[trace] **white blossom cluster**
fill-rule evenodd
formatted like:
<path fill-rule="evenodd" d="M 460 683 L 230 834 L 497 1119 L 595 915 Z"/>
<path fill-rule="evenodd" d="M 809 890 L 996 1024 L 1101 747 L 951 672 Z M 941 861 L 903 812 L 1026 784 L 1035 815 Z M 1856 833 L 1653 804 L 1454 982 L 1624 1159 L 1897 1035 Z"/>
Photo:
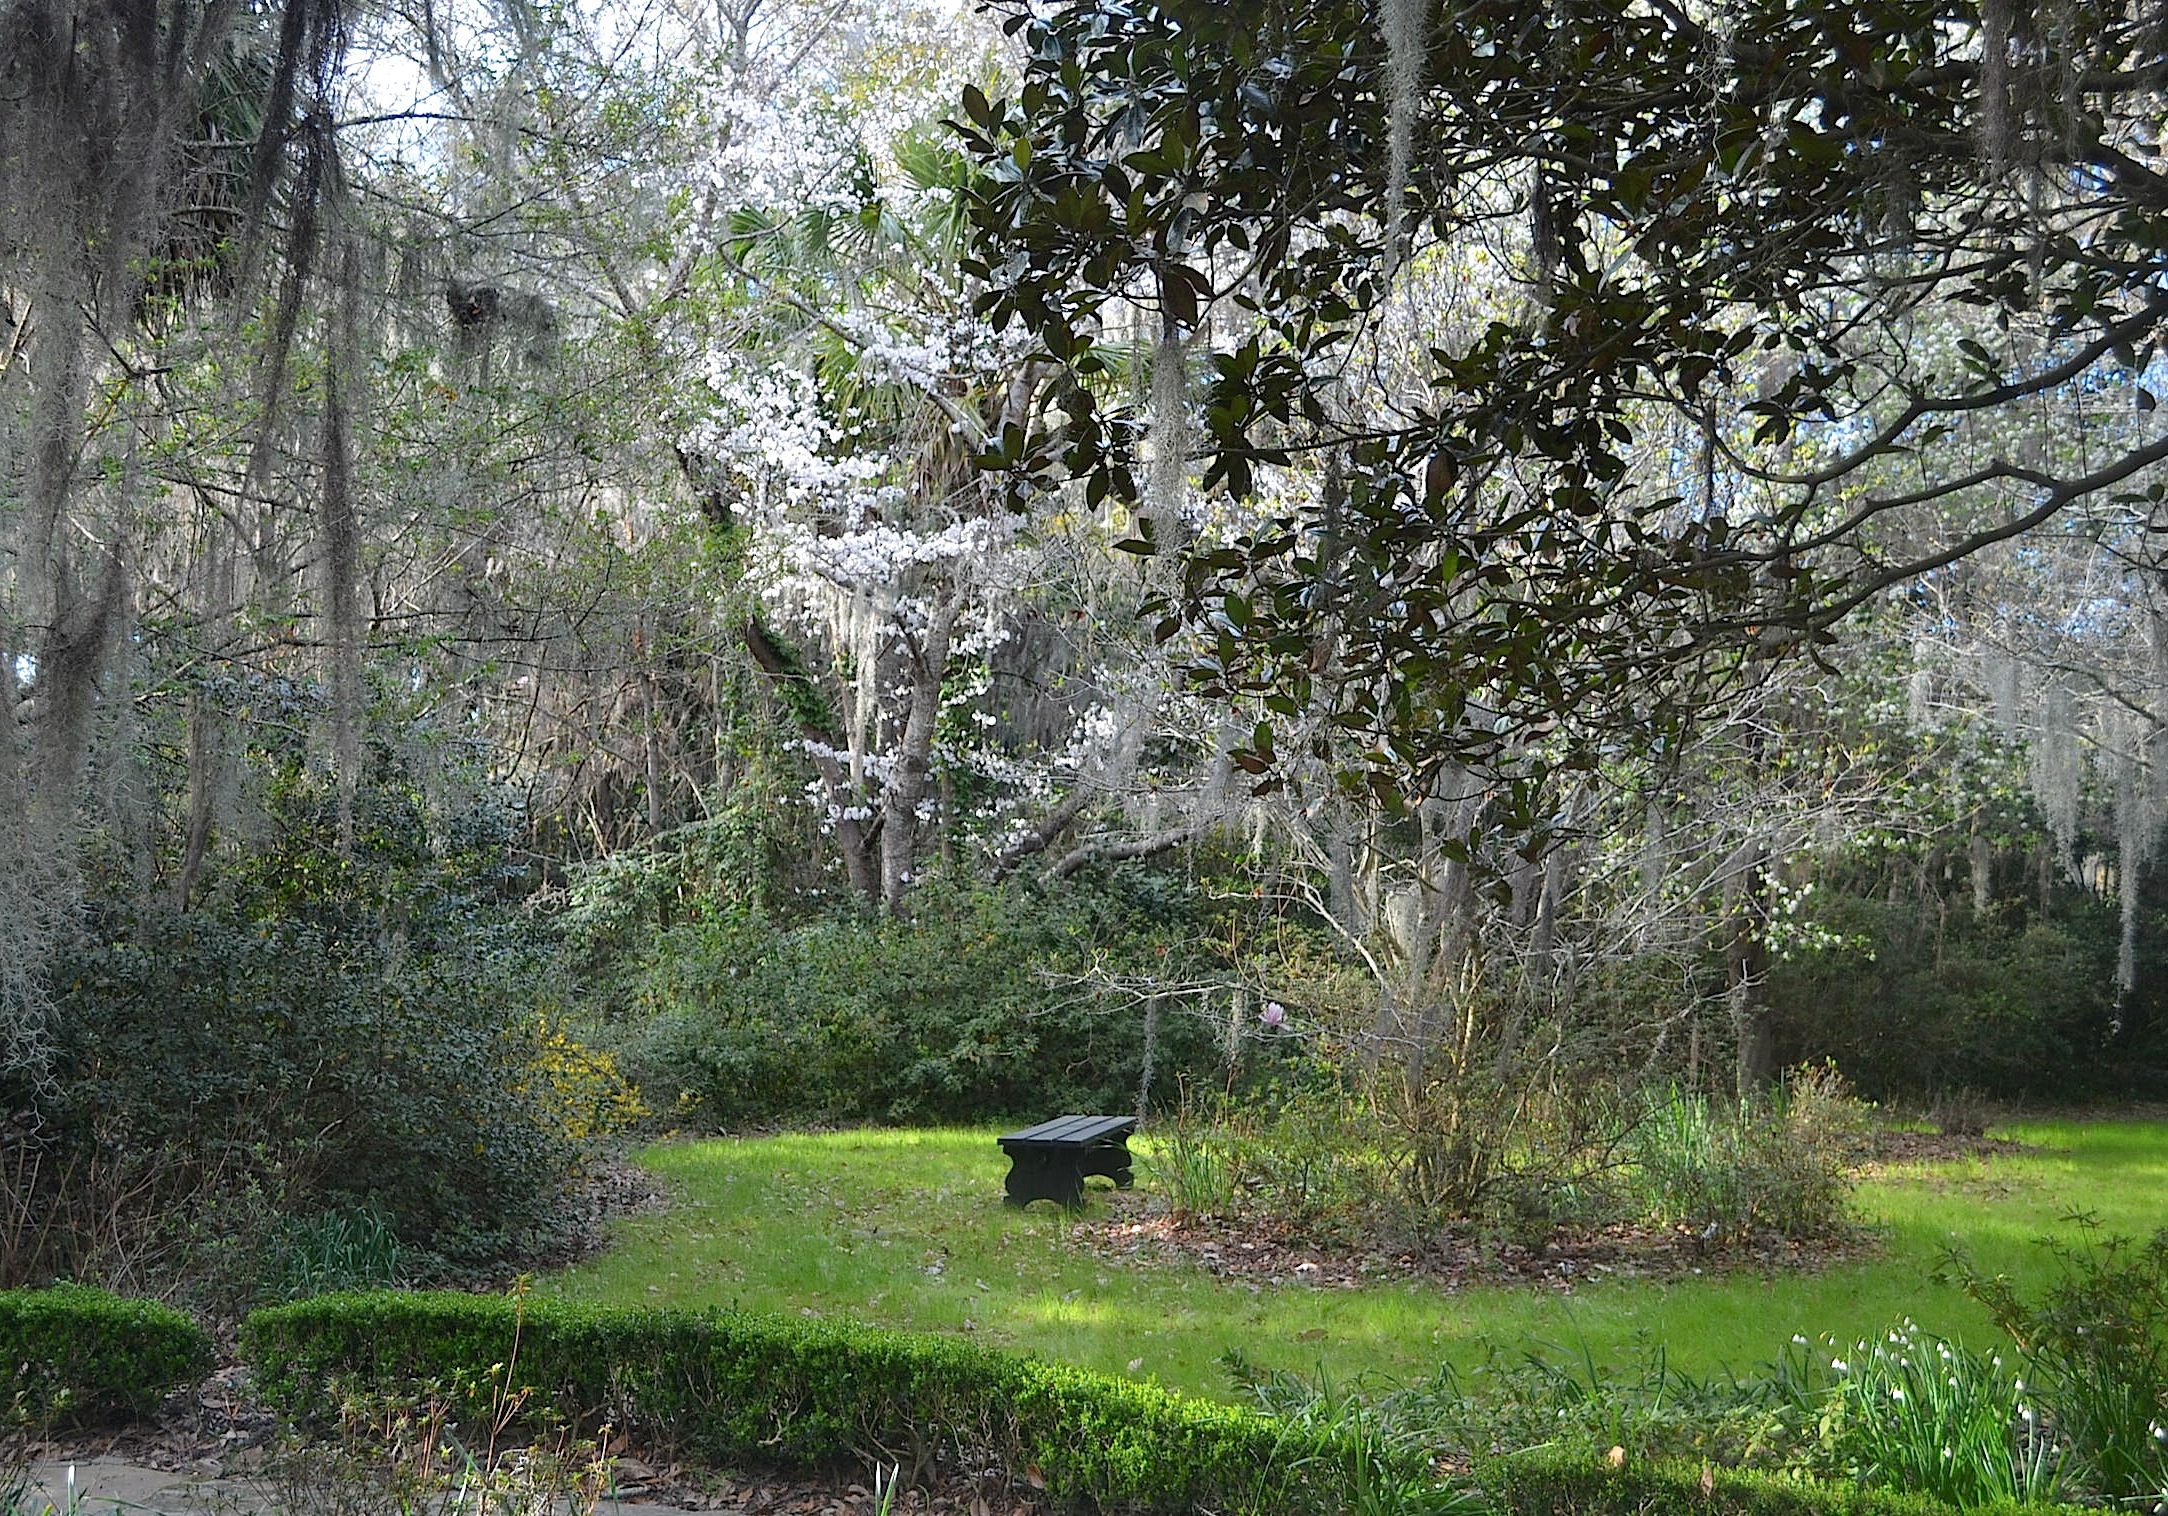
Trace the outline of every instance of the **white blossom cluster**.
<path fill-rule="evenodd" d="M 711 126 L 715 148 L 691 173 L 692 186 L 736 208 L 791 217 L 815 210 L 846 215 L 863 208 L 863 169 L 887 165 L 895 141 L 957 98 L 966 82 L 982 82 L 998 38 L 991 24 L 964 7 L 894 2 L 833 10 L 809 35 L 784 25 L 754 55 L 721 64 L 697 109 Z"/>
<path fill-rule="evenodd" d="M 823 535 L 800 521 L 778 522 L 773 529 L 782 558 L 801 573 L 810 573 L 839 586 L 869 591 L 906 581 L 912 570 L 950 563 L 972 564 L 989 556 L 996 546 L 997 527 L 984 519 L 953 522 L 932 532 L 920 533 L 880 524 L 836 535 Z M 909 596 L 897 599 L 898 617 L 908 620 L 913 611 Z"/>
<path fill-rule="evenodd" d="M 890 482 L 897 466 L 894 459 L 841 451 L 836 427 L 823 413 L 813 380 L 803 372 L 783 366 L 752 367 L 731 354 L 712 356 L 706 377 L 712 400 L 711 416 L 692 429 L 688 445 L 754 484 L 754 503 L 776 518 L 792 508 L 818 505 L 845 521 L 859 521 L 900 499 L 901 489 Z"/>
<path fill-rule="evenodd" d="M 930 391 L 947 382 L 1008 372 L 1028 356 L 1032 344 L 1016 322 L 998 332 L 981 318 L 964 313 L 962 292 L 949 291 L 954 304 L 941 310 L 904 312 L 845 311 L 831 317 L 834 327 L 849 341 L 867 378 L 890 380 Z"/>
<path fill-rule="evenodd" d="M 682 442 L 723 489 L 752 542 L 751 574 L 773 617 L 813 653 L 837 726 L 826 742 L 800 744 L 821 768 L 803 798 L 827 828 L 874 821 L 916 770 L 903 768 L 901 742 L 929 630 L 945 632 L 937 735 L 925 759 L 950 778 L 964 828 L 984 839 L 1016 827 L 1020 807 L 1040 812 L 1076 784 L 1101 786 L 1134 762 L 1138 741 L 1114 701 L 1078 711 L 1066 742 L 1031 736 L 995 698 L 999 656 L 1016 635 L 1019 611 L 1050 578 L 1105 571 L 1089 551 L 1080 565 L 1060 560 L 1107 531 L 1067 501 L 1059 524 L 1009 515 L 954 468 L 959 451 L 974 448 L 1030 353 L 1020 330 L 996 331 L 970 311 L 971 282 L 942 254 L 956 235 L 948 161 L 925 127 L 969 82 L 990 83 L 985 18 L 909 1 L 850 13 L 848 24 L 810 50 L 787 79 L 742 70 L 708 97 L 718 143 L 696 185 L 723 205 L 783 226 L 841 212 L 853 221 L 823 248 L 820 278 L 752 274 L 732 293 L 762 302 L 803 339 L 749 343 L 742 327 L 717 334 L 703 366 L 701 405 Z M 1203 501 L 1185 487 L 1181 509 L 1196 521 Z M 872 91 L 851 82 L 870 67 L 884 80 Z M 942 802 L 930 792 L 916 801 L 922 819 Z M 828 353 L 832 367 L 816 368 L 809 352 Z"/>
<path fill-rule="evenodd" d="M 862 152 L 855 134 L 817 99 L 796 91 L 743 87 L 719 91 L 708 106 L 711 116 L 728 125 L 718 133 L 718 149 L 694 171 L 694 184 L 740 209 L 795 215 L 814 209 L 848 214 L 861 204 L 853 183 Z"/>

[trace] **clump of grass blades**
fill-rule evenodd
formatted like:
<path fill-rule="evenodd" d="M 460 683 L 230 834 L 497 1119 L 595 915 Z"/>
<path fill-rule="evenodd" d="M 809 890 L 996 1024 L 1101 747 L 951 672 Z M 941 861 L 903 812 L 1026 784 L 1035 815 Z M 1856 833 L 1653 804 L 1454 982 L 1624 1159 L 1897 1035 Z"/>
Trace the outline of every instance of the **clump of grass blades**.
<path fill-rule="evenodd" d="M 1752 1209 L 1736 1120 L 1720 1121 L 1704 1094 L 1672 1088 L 1648 1093 L 1642 1117 L 1629 1133 L 1627 1147 L 1652 1219 L 1660 1223 L 1711 1224 L 1728 1231 L 1742 1223 Z"/>
<path fill-rule="evenodd" d="M 1140 1156 L 1152 1181 L 1166 1194 L 1176 1216 L 1186 1218 L 1219 1214 L 1231 1207 L 1237 1181 L 1233 1161 L 1209 1125 L 1186 1109 L 1154 1127 L 1148 1146 L 1140 1144 Z"/>
<path fill-rule="evenodd" d="M 1782 1091 L 1769 1102 L 1716 1103 L 1701 1093 L 1673 1087 L 1645 1092 L 1641 1113 L 1625 1133 L 1621 1146 L 1629 1161 L 1627 1178 L 1648 1219 L 1665 1226 L 1682 1225 L 1715 1238 L 1767 1227 L 1789 1237 L 1825 1235 L 1843 1224 L 1848 1196 L 1844 1146 L 1864 1121 L 1864 1112 L 1831 1070 L 1809 1067 L 1792 1071 Z"/>
<path fill-rule="evenodd" d="M 2096 1217 L 2073 1215 L 2086 1245 L 2043 1239 L 2060 1272 L 2037 1299 L 2025 1299 L 2007 1276 L 1982 1274 L 1961 1255 L 1948 1256 L 1944 1265 L 2025 1352 L 2055 1430 L 2069 1443 L 2088 1493 L 2109 1499 L 2168 1505 L 2168 1228 L 2141 1244 L 2124 1237 L 2104 1237 Z"/>
<path fill-rule="evenodd" d="M 1267 1411 L 1297 1420 L 1356 1415 L 1403 1458 L 1428 1455 L 1466 1464 L 1537 1447 L 1643 1461 L 1684 1460 L 1709 1466 L 1770 1467 L 1928 1496 L 1959 1508 L 2054 1501 L 2063 1493 L 2067 1454 L 2011 1367 L 1907 1323 L 1841 1352 L 1825 1337 L 1819 1350 L 1801 1335 L 1760 1375 L 1695 1377 L 1671 1365 L 1661 1345 L 1645 1345 L 1635 1360 L 1616 1366 L 1601 1364 L 1585 1344 L 1573 1353 L 1552 1347 L 1492 1358 L 1465 1378 L 1446 1365 L 1432 1378 L 1402 1387 L 1258 1372 L 1236 1353 L 1222 1362 Z"/>
<path fill-rule="evenodd" d="M 1293 1425 L 1320 1434 L 1316 1445 L 1331 1448 L 1336 1462 L 1337 1487 L 1343 1492 L 1347 1516 L 1477 1516 L 1488 1509 L 1479 1492 L 1454 1486 L 1418 1472 L 1430 1461 L 1421 1429 L 1390 1409 L 1369 1403 L 1359 1385 L 1337 1385 L 1322 1372 L 1315 1384 L 1284 1372 L 1258 1372 L 1237 1351 L 1222 1360 L 1232 1376 L 1252 1389 L 1262 1406 Z"/>
<path fill-rule="evenodd" d="M 1964 1508 L 2008 1501 L 2031 1503 L 2055 1500 L 2061 1483 L 2063 1461 L 2037 1409 L 2026 1401 L 2022 1379 L 1997 1355 L 1984 1355 L 1929 1333 L 1907 1320 L 1877 1340 L 1857 1342 L 1848 1357 L 1834 1361 L 1838 1376 L 1824 1422 L 1827 1445 L 1860 1481 L 1919 1492 Z"/>
<path fill-rule="evenodd" d="M 332 1211 L 314 1216 L 281 1218 L 272 1229 L 263 1265 L 262 1294 L 273 1300 L 296 1300 L 337 1291 L 391 1287 L 401 1284 L 406 1265 L 403 1250 L 386 1219 L 373 1209 Z"/>

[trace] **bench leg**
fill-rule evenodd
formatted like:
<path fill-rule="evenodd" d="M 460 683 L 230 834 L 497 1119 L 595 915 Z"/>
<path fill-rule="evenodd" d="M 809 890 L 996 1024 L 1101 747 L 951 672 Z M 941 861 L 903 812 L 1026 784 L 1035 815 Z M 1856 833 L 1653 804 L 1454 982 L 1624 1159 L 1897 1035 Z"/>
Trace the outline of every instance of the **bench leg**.
<path fill-rule="evenodd" d="M 1101 1145 L 1080 1157 L 1079 1164 L 1079 1176 L 1095 1175 L 1109 1178 L 1120 1190 L 1133 1187 L 1132 1159 L 1125 1141 L 1118 1139 Z"/>
<path fill-rule="evenodd" d="M 1070 1210 L 1081 1209 L 1083 1202 L 1082 1174 L 1074 1156 L 1022 1151 L 1011 1155 L 1012 1166 L 1005 1183 L 1005 1205 L 1023 1207 L 1036 1200 L 1051 1200 Z"/>

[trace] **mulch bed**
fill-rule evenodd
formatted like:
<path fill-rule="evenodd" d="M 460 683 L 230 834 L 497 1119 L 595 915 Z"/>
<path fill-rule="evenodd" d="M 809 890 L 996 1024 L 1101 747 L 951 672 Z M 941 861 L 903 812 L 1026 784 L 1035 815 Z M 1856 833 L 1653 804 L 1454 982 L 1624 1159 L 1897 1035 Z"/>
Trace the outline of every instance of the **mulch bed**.
<path fill-rule="evenodd" d="M 1538 1247 L 1486 1237 L 1472 1231 L 1449 1231 L 1398 1245 L 1364 1245 L 1317 1238 L 1270 1217 L 1173 1217 L 1163 1201 L 1137 1192 L 1093 1190 L 1090 1211 L 1071 1226 L 1071 1241 L 1109 1263 L 1144 1267 L 1182 1262 L 1251 1287 L 1351 1288 L 1413 1280 L 1450 1291 L 1469 1285 L 1532 1284 L 1562 1292 L 1605 1278 L 1668 1278 L 1745 1270 L 1765 1275 L 1810 1272 L 1872 1256 L 1880 1249 L 1876 1236 L 1857 1227 L 1811 1239 L 1792 1239 L 1769 1233 L 1717 1238 L 1688 1229 L 1617 1223 L 1582 1232 L 1562 1231 Z M 1877 1129 L 1863 1143 L 1856 1162 L 1861 1173 L 1894 1165 L 2025 1152 L 2026 1145 L 2002 1138 Z"/>
<path fill-rule="evenodd" d="M 2029 1144 L 1983 1135 L 1961 1135 L 1909 1130 L 1877 1130 L 1870 1136 L 1861 1156 L 1861 1167 L 1868 1171 L 1896 1164 L 1944 1161 L 2020 1153 L 2033 1150 Z"/>
<path fill-rule="evenodd" d="M 591 1257 L 603 1251 L 611 1243 L 610 1224 L 622 1218 L 668 1211 L 670 1200 L 668 1186 L 656 1175 L 621 1153 L 607 1153 L 589 1160 L 571 1194 L 566 1197 L 567 1226 L 561 1238 L 522 1261 L 522 1267 L 529 1270 L 559 1267 Z"/>
<path fill-rule="evenodd" d="M 1271 1219 L 1244 1217 L 1173 1217 L 1158 1200 L 1131 1192 L 1094 1192 L 1090 1212 L 1071 1226 L 1070 1241 L 1110 1264 L 1147 1267 L 1181 1262 L 1250 1287 L 1345 1289 L 1413 1281 L 1450 1291 L 1470 1285 L 1531 1284 L 1563 1292 L 1599 1279 L 1662 1278 L 1741 1270 L 1765 1273 L 1810 1271 L 1868 1256 L 1878 1247 L 1871 1235 L 1857 1230 L 1803 1242 L 1765 1234 L 1718 1240 L 1680 1229 L 1614 1224 L 1583 1233 L 1564 1232 L 1536 1247 L 1454 1231 L 1397 1246 L 1363 1246 L 1321 1241 Z"/>

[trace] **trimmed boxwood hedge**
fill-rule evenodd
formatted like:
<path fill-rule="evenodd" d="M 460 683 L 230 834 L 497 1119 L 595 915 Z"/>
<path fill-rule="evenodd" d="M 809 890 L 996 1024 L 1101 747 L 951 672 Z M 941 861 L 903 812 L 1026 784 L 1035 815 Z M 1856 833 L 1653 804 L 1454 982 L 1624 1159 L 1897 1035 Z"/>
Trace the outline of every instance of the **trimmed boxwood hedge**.
<path fill-rule="evenodd" d="M 1501 1516 L 1779 1516 L 1953 1516 L 1953 1508 L 1926 1496 L 1761 1470 L 1724 1468 L 1672 1461 L 1629 1459 L 1617 1466 L 1584 1450 L 1541 1448 L 1504 1456 L 1486 1464 L 1480 1473 L 1482 1486 Z M 1964 1516 L 2049 1516 L 2082 1508 L 2008 1503 L 1969 1509 Z"/>
<path fill-rule="evenodd" d="M 478 1424 L 490 1417 L 495 1396 L 531 1389 L 526 1411 L 547 1411 L 589 1431 L 601 1425 L 666 1437 L 680 1451 L 721 1464 L 747 1460 L 807 1466 L 876 1458 L 900 1459 L 910 1468 L 1003 1466 L 1066 1505 L 1151 1512 L 1339 1509 L 1354 1451 L 1325 1433 L 1292 1427 L 1257 1413 L 947 1338 L 727 1312 L 613 1308 L 454 1294 L 385 1292 L 328 1296 L 257 1311 L 241 1326 L 240 1347 L 267 1399 L 301 1417 L 334 1415 L 341 1394 L 450 1398 L 459 1414 Z"/>
<path fill-rule="evenodd" d="M 65 1284 L 46 1289 L 0 1291 L 0 1357 L 8 1374 L 9 1401 L 40 1424 L 81 1423 L 148 1413 L 172 1390 L 200 1378 L 212 1365 L 212 1347 L 206 1334 L 187 1316 L 158 1302 L 117 1296 L 97 1289 Z"/>

